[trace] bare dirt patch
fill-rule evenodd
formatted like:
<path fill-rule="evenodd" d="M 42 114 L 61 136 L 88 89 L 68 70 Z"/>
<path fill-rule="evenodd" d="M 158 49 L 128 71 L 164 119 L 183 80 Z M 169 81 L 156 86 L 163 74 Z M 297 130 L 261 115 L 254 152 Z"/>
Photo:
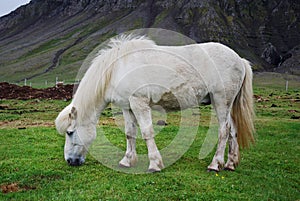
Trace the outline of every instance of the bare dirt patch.
<path fill-rule="evenodd" d="M 17 183 L 13 183 L 11 184 L 5 185 L 1 185 L 2 193 L 6 193 L 15 192 L 19 191 L 19 187 Z"/>
<path fill-rule="evenodd" d="M 9 184 L 5 184 L 4 186 L 4 184 L 0 186 L 0 187 L 2 191 L 2 193 L 6 194 L 7 193 L 11 193 L 21 191 L 35 190 L 36 188 L 37 187 L 33 187 L 27 186 L 21 187 L 17 184 L 19 183 L 13 183 Z"/>
<path fill-rule="evenodd" d="M 38 99 L 42 99 L 63 100 L 69 100 L 72 98 L 74 87 L 74 85 L 61 85 L 44 89 L 37 89 L 27 86 L 20 86 L 13 84 L 8 83 L 6 82 L 2 82 L 4 83 L 0 83 L 0 99 L 16 99 L 21 100 Z"/>

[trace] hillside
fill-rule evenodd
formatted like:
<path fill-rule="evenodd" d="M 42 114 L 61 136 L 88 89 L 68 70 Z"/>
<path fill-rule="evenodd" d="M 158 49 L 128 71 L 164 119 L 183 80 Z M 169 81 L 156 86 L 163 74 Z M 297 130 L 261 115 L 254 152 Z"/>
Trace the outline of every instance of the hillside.
<path fill-rule="evenodd" d="M 294 74 L 300 74 L 300 2 L 292 0 L 267 0 L 255 1 L 223 0 L 205 0 L 201 1 L 185 0 L 176 1 L 172 0 L 116 0 L 112 1 L 104 0 L 33 0 L 28 4 L 21 7 L 9 14 L 0 18 L 0 81 L 17 82 L 27 79 L 37 82 L 61 77 L 65 80 L 74 80 L 78 70 L 86 56 L 99 44 L 110 37 L 128 30 L 151 27 L 168 29 L 185 34 L 197 42 L 216 41 L 221 42 L 231 47 L 244 57 L 253 62 L 255 69 L 261 71 L 272 70 Z"/>

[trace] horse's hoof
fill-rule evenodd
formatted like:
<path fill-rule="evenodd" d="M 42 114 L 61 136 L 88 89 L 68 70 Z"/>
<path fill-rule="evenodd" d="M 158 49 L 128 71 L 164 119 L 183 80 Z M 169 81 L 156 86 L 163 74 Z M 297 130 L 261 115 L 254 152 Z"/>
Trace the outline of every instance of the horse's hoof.
<path fill-rule="evenodd" d="M 207 167 L 207 172 L 216 172 L 216 173 L 220 171 L 222 168 L 220 168 L 220 165 L 216 164 L 212 165 L 212 164 Z"/>
<path fill-rule="evenodd" d="M 122 165 L 124 164 L 119 163 L 119 168 L 130 168 L 130 166 Z"/>
<path fill-rule="evenodd" d="M 234 168 L 226 167 L 224 169 L 225 171 L 229 171 L 234 172 L 236 170 Z"/>
<path fill-rule="evenodd" d="M 148 169 L 148 173 L 157 173 L 162 171 L 160 170 L 159 170 L 151 168 L 152 169 Z"/>
<path fill-rule="evenodd" d="M 209 168 L 207 170 L 208 173 L 213 172 L 218 173 L 219 171 L 220 170 Z"/>

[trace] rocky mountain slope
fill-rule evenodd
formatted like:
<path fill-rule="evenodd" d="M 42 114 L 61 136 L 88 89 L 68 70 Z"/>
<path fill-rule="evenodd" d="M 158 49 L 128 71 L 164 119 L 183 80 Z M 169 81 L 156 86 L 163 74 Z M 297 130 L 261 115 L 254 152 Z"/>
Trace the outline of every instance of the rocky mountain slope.
<path fill-rule="evenodd" d="M 256 70 L 273 70 L 295 74 L 300 74 L 300 2 L 293 0 L 261 0 L 255 1 L 241 0 L 156 0 L 32 0 L 29 4 L 21 7 L 9 14 L 0 18 L 0 81 L 18 82 L 26 78 L 38 81 L 48 79 L 63 75 L 64 79 L 70 80 L 74 79 L 78 70 L 86 56 L 99 44 L 110 37 L 128 30 L 151 27 L 168 29 L 185 34 L 197 42 L 216 41 L 223 43 L 231 47 L 244 57 L 252 61 Z"/>

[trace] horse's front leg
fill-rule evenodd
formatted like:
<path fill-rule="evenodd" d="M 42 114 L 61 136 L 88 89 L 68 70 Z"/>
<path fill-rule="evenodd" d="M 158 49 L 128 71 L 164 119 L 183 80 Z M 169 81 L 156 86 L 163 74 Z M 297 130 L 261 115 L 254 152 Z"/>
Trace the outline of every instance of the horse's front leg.
<path fill-rule="evenodd" d="M 121 161 L 119 162 L 119 166 L 122 167 L 133 167 L 137 162 L 136 143 L 137 124 L 136 119 L 131 111 L 127 110 L 123 110 L 123 114 L 125 122 L 125 130 L 127 141 L 127 147 L 125 155 Z"/>
<path fill-rule="evenodd" d="M 161 171 L 164 167 L 163 161 L 159 151 L 153 138 L 150 137 L 145 139 L 147 146 L 148 150 L 148 155 L 150 163 L 149 166 L 148 171 L 151 172 L 157 172 Z M 144 137 L 145 138 L 145 134 Z"/>
<path fill-rule="evenodd" d="M 148 170 L 150 172 L 156 172 L 161 171 L 164 167 L 160 153 L 156 145 L 154 138 L 154 130 L 152 124 L 151 108 L 150 108 L 149 104 L 149 100 L 146 98 L 135 97 L 131 97 L 130 100 L 130 106 L 136 118 L 141 130 L 142 136 L 146 143 L 148 150 L 148 155 L 150 162 Z"/>

